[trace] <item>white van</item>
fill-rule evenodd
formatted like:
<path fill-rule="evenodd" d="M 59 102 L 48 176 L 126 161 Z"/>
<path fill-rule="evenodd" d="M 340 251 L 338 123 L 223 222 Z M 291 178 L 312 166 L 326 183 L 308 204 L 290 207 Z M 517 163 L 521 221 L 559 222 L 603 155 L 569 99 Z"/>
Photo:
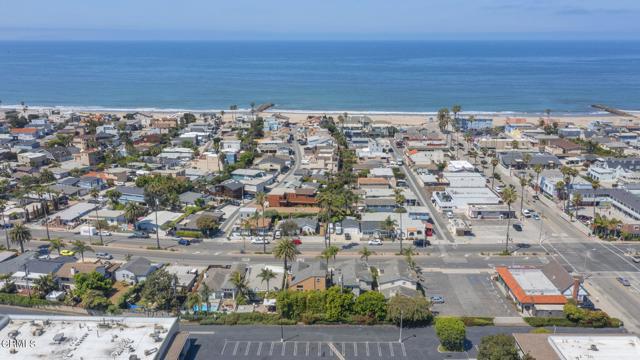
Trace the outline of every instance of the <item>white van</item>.
<path fill-rule="evenodd" d="M 85 226 L 80 229 L 80 235 L 87 236 L 93 236 L 98 235 L 98 232 L 96 228 L 91 226 Z"/>

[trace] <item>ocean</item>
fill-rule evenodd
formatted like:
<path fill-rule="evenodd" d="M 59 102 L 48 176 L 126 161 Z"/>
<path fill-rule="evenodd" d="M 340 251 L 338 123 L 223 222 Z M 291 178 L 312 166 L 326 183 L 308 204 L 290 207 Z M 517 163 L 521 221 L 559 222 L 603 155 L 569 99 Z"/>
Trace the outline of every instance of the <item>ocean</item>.
<path fill-rule="evenodd" d="M 275 103 L 277 109 L 339 111 L 404 112 L 430 112 L 459 103 L 466 111 L 485 112 L 541 113 L 547 108 L 556 113 L 585 113 L 596 112 L 589 105 L 598 103 L 628 110 L 640 110 L 640 41 L 449 41 L 269 42 L 238 41 L 234 42 L 0 42 L 0 101 L 2 106 L 24 103 L 31 106 L 59 106 L 114 109 L 228 109 L 232 103 L 247 109 L 250 103 Z"/>

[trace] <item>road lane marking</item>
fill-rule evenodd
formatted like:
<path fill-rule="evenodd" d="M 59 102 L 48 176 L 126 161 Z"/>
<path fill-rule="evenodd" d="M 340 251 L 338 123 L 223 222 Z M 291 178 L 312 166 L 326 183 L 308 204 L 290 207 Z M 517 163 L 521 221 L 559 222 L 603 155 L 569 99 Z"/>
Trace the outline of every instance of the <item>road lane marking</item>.
<path fill-rule="evenodd" d="M 263 346 L 263 342 L 261 342 L 263 341 L 259 342 L 258 351 L 257 349 L 256 356 L 260 356 L 262 347 Z"/>
<path fill-rule="evenodd" d="M 270 350 L 269 352 L 269 356 L 272 356 L 274 348 L 274 342 L 271 342 Z"/>
<path fill-rule="evenodd" d="M 381 346 L 379 342 L 377 344 L 378 352 L 378 356 L 381 357 L 382 357 L 382 355 Z"/>
<path fill-rule="evenodd" d="M 236 342 L 235 343 L 234 349 L 232 355 L 235 356 L 236 356 L 237 351 L 239 346 L 239 342 L 238 341 Z"/>
<path fill-rule="evenodd" d="M 369 342 L 366 342 L 366 347 L 365 345 L 366 351 L 366 356 L 369 357 L 370 355 Z"/>
<path fill-rule="evenodd" d="M 247 346 L 245 350 L 245 354 L 243 355 L 248 356 L 251 345 L 251 344 L 250 340 L 248 343 L 247 341 Z"/>
<path fill-rule="evenodd" d="M 354 349 L 354 356 L 357 357 L 358 355 L 357 343 L 355 342 L 353 343 Z"/>
<path fill-rule="evenodd" d="M 341 360 L 345 360 L 345 358 L 337 349 L 333 343 L 328 343 L 329 348 L 333 351 L 331 352 L 333 353 Z"/>
<path fill-rule="evenodd" d="M 393 343 L 389 342 L 388 345 L 389 345 L 389 349 L 391 357 L 394 357 Z"/>
<path fill-rule="evenodd" d="M 306 353 L 305 353 L 308 358 L 309 355 L 310 343 L 308 342 L 306 342 Z"/>
<path fill-rule="evenodd" d="M 287 342 L 286 344 L 286 342 L 282 342 L 282 347 L 281 356 L 284 356 L 285 355 L 286 347 Z"/>
<path fill-rule="evenodd" d="M 223 355 L 227 345 L 227 340 L 225 340 L 221 353 L 221 355 Z"/>
<path fill-rule="evenodd" d="M 343 343 L 345 342 L 341 343 L 341 351 L 342 349 L 341 354 L 345 355 L 343 354 L 347 353 L 345 351 L 345 343 Z"/>
<path fill-rule="evenodd" d="M 401 343 L 401 347 L 402 351 L 404 357 L 407 357 L 406 351 L 404 343 Z"/>
<path fill-rule="evenodd" d="M 294 342 L 294 345 L 293 356 L 297 356 L 297 352 L 298 342 L 296 342 L 298 341 Z"/>
<path fill-rule="evenodd" d="M 318 342 L 318 357 L 322 356 L 321 355 L 322 342 L 321 344 L 321 342 Z"/>

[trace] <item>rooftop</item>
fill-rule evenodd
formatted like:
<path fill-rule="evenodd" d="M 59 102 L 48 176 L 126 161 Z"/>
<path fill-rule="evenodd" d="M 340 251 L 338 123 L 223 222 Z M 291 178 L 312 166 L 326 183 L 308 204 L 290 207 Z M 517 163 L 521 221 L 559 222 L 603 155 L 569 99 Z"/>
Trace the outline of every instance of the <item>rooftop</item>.
<path fill-rule="evenodd" d="M 17 353 L 11 354 L 12 346 L 0 346 L 0 358 L 45 359 L 79 358 L 104 359 L 130 359 L 134 356 L 138 359 L 156 359 L 164 351 L 177 327 L 177 318 L 106 317 L 72 316 L 52 316 L 41 314 L 37 315 L 0 315 L 0 338 L 8 340 L 14 338 L 27 344 L 32 343 L 36 345 L 16 347 Z"/>
<path fill-rule="evenodd" d="M 548 339 L 551 346 L 562 359 L 618 360 L 623 360 L 640 359 L 640 339 L 636 336 L 579 336 L 551 335 Z"/>

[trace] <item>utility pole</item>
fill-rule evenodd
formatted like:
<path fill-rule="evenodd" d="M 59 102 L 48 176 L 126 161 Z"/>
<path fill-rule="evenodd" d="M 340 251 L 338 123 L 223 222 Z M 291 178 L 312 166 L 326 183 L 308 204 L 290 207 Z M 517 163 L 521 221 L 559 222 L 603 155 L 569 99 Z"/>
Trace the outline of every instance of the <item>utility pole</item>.
<path fill-rule="evenodd" d="M 398 342 L 401 343 L 402 343 L 402 338 L 403 320 L 403 312 L 401 309 L 400 314 L 400 327 L 399 338 Z"/>
<path fill-rule="evenodd" d="M 159 230 L 160 230 L 158 222 L 158 214 L 159 202 L 158 198 L 155 199 L 156 209 L 155 213 L 156 229 L 156 235 L 157 245 L 157 249 L 160 249 L 159 236 Z"/>
<path fill-rule="evenodd" d="M 542 243 L 542 233 L 543 221 L 543 217 L 544 213 L 542 211 L 540 214 L 540 218 L 539 235 L 539 245 L 543 244 Z"/>
<path fill-rule="evenodd" d="M 280 342 L 283 343 L 284 341 L 284 336 L 283 327 L 282 323 L 280 323 L 281 333 L 281 337 Z"/>

